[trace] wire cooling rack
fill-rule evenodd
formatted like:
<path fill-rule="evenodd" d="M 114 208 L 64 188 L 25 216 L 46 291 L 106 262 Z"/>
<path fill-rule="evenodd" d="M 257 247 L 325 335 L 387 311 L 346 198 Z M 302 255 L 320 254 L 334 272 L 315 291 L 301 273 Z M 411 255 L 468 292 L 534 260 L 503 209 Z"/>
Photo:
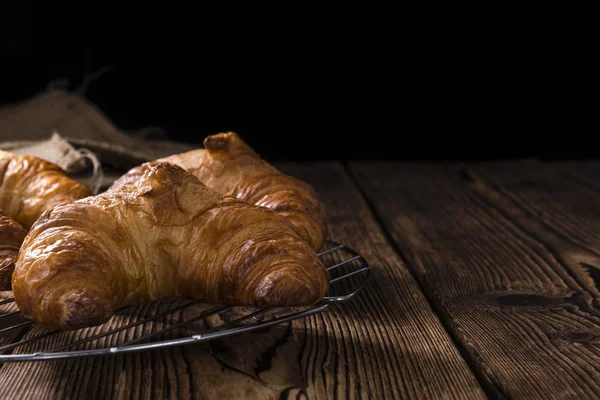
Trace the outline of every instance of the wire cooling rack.
<path fill-rule="evenodd" d="M 300 308 L 266 308 L 260 309 L 240 307 L 214 306 L 183 301 L 172 301 L 152 302 L 119 310 L 111 320 L 100 326 L 71 331 L 49 331 L 22 316 L 12 298 L 0 298 L 0 362 L 33 361 L 116 354 L 177 346 L 206 341 L 261 329 L 303 318 L 326 310 L 331 304 L 348 301 L 364 287 L 370 276 L 370 267 L 364 258 L 355 251 L 341 244 L 329 241 L 327 250 L 319 253 L 331 276 L 331 285 L 326 297 L 315 306 Z"/>

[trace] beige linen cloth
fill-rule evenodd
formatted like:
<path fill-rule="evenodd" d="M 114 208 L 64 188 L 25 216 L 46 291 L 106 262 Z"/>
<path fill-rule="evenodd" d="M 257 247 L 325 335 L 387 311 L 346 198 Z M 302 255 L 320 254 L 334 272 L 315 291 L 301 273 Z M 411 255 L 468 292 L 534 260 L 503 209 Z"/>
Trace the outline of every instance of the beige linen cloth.
<path fill-rule="evenodd" d="M 77 93 L 64 90 L 50 90 L 39 94 L 20 103 L 0 105 L 0 148 L 6 149 L 23 141 L 40 141 L 49 140 L 55 132 L 65 139 L 76 138 L 115 145 L 125 149 L 130 149 L 148 159 L 154 159 L 189 150 L 197 146 L 165 140 L 147 140 L 127 133 L 115 126 L 109 118 L 85 97 Z M 142 132 L 146 127 L 139 127 Z"/>
<path fill-rule="evenodd" d="M 14 153 L 36 156 L 57 164 L 71 174 L 78 174 L 85 170 L 90 173 L 75 178 L 86 184 L 96 193 L 102 188 L 108 186 L 115 176 L 104 176 L 100 156 L 85 148 L 85 144 L 76 149 L 70 142 L 77 140 L 97 146 L 107 145 L 135 155 L 138 160 L 150 160 L 189 150 L 197 146 L 162 140 L 148 140 L 125 133 L 114 125 L 111 120 L 94 105 L 78 92 L 50 89 L 22 102 L 11 104 L 0 105 L 0 148 Z"/>

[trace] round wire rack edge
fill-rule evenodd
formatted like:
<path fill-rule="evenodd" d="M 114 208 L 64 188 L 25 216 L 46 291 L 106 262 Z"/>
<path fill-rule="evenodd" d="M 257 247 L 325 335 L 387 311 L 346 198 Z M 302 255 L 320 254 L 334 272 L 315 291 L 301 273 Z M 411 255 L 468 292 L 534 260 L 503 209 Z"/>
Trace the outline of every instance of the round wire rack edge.
<path fill-rule="evenodd" d="M 362 291 L 370 279 L 371 275 L 371 269 L 364 257 L 354 250 L 342 244 L 329 240 L 330 247 L 318 254 L 321 258 L 341 252 L 352 256 L 327 267 L 328 271 L 338 271 L 351 266 L 351 270 L 331 279 L 331 285 L 351 277 L 361 277 L 359 284 L 347 293 L 325 296 L 321 302 L 305 310 L 291 313 L 265 321 L 261 318 L 272 309 L 255 310 L 249 314 L 222 325 L 216 331 L 196 334 L 190 336 L 156 342 L 133 344 L 154 336 L 158 333 L 163 333 L 192 323 L 199 320 L 203 320 L 230 307 L 216 306 L 204 311 L 197 317 L 164 329 L 127 342 L 122 345 L 91 349 L 68 351 L 59 351 L 66 348 L 73 347 L 97 340 L 158 319 L 181 310 L 195 303 L 191 302 L 145 319 L 126 325 L 122 328 L 113 329 L 57 348 L 31 353 L 12 354 L 14 349 L 44 339 L 49 335 L 64 333 L 57 331 L 50 331 L 36 337 L 28 338 L 11 344 L 0 345 L 0 364 L 7 362 L 30 361 L 38 361 L 120 354 L 139 351 L 160 349 L 197 343 L 240 334 L 257 330 L 303 318 L 319 313 L 329 308 L 331 304 L 349 301 Z M 31 323 L 26 321 L 5 328 L 0 324 L 0 335 L 19 328 L 27 329 Z M 232 322 L 241 322 L 245 320 L 251 320 L 252 324 L 227 328 Z M 0 308 L 0 322 L 2 317 L 20 314 L 14 311 L 3 314 Z M 15 299 L 1 299 L 0 306 L 12 303 Z"/>

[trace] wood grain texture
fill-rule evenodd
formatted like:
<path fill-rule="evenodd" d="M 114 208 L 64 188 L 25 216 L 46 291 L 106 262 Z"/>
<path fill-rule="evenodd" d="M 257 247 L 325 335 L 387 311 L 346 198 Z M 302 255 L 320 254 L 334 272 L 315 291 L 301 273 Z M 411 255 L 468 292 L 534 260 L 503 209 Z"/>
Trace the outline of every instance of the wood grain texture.
<path fill-rule="evenodd" d="M 195 398 L 304 399 L 392 399 L 472 399 L 485 398 L 483 391 L 407 269 L 388 243 L 364 200 L 339 163 L 324 163 L 315 165 L 288 164 L 280 166 L 286 172 L 311 182 L 322 196 L 327 210 L 331 239 L 349 245 L 362 254 L 372 265 L 373 275 L 369 288 L 351 301 L 309 318 L 234 337 L 159 351 L 83 359 L 30 363 L 8 363 L 0 366 L 0 399 L 70 398 L 105 399 Z M 49 337 L 52 348 L 86 334 L 85 331 L 65 338 Z M 113 321 L 115 326 L 133 318 L 128 312 Z M 155 330 L 163 326 L 159 323 L 145 327 L 146 331 Z M 184 313 L 170 317 L 174 322 L 186 317 Z M 18 350 L 22 352 L 38 349 L 32 346 Z M 143 312 L 145 308 L 137 308 L 133 312 Z M 344 286 L 353 284 L 351 278 Z"/>
<path fill-rule="evenodd" d="M 283 171 L 313 184 L 325 202 L 331 239 L 349 245 L 361 253 L 371 263 L 373 270 L 372 282 L 362 295 L 332 312 L 311 317 L 308 323 L 318 329 L 309 334 L 304 362 L 308 371 L 321 371 L 313 375 L 326 388 L 337 388 L 340 398 L 354 398 L 356 394 L 341 379 L 345 375 L 360 383 L 365 391 L 377 398 L 480 398 L 485 395 L 434 314 L 410 273 L 390 246 L 364 200 L 339 163 L 323 163 L 310 166 L 279 166 Z M 321 398 L 317 392 L 311 392 L 308 398 Z M 350 376 L 342 370 L 353 371 Z"/>
<path fill-rule="evenodd" d="M 429 164 L 403 163 L 351 163 L 351 171 L 373 203 L 401 252 L 405 255 L 427 294 L 446 324 L 463 348 L 473 368 L 492 387 L 494 398 L 600 398 L 600 313 L 598 309 L 598 291 L 589 266 L 597 264 L 598 240 L 594 233 L 600 231 L 600 198 L 592 190 L 565 178 L 550 166 L 532 160 L 452 168 Z"/>
<path fill-rule="evenodd" d="M 0 305 L 0 347 L 11 343 L 18 339 L 24 330 L 19 328 L 15 329 L 5 330 L 9 327 L 25 322 L 26 320 L 22 318 L 20 314 L 14 315 L 9 315 L 18 311 L 18 309 L 14 303 L 11 303 Z M 0 291 L 0 304 L 3 300 L 12 299 L 12 291 Z"/>

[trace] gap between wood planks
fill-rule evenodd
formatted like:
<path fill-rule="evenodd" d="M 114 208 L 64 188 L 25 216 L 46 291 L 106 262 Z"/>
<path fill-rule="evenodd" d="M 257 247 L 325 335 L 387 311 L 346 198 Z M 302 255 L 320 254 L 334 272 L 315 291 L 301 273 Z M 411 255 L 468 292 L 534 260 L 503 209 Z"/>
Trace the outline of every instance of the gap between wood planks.
<path fill-rule="evenodd" d="M 496 246 L 490 246 L 500 237 L 508 235 L 505 239 L 510 242 L 511 251 L 519 250 L 516 254 L 509 255 L 507 260 L 492 260 L 493 267 L 482 267 L 484 274 L 490 272 L 503 274 L 500 262 L 512 261 L 525 263 L 516 270 L 507 269 L 509 279 L 506 287 L 506 280 L 500 280 L 499 285 L 512 295 L 502 296 L 498 301 L 508 302 L 521 301 L 533 301 L 535 306 L 540 306 L 545 310 L 550 310 L 544 304 L 550 305 L 559 300 L 554 298 L 558 293 L 548 293 L 548 297 L 544 297 L 544 291 L 537 290 L 537 294 L 529 295 L 518 294 L 519 290 L 511 289 L 512 283 L 523 284 L 524 289 L 534 284 L 535 280 L 527 277 L 521 278 L 519 274 L 530 273 L 537 279 L 542 279 L 544 290 L 553 290 L 562 287 L 573 293 L 566 301 L 570 299 L 575 307 L 583 307 L 583 311 L 591 311 L 592 320 L 588 320 L 577 314 L 586 323 L 598 326 L 593 310 L 587 310 L 587 306 L 580 296 L 598 299 L 598 292 L 590 273 L 581 266 L 592 264 L 598 265 L 598 245 L 594 250 L 591 246 L 600 242 L 594 240 L 596 236 L 582 236 L 571 230 L 567 223 L 570 217 L 577 220 L 586 215 L 578 208 L 581 197 L 573 197 L 568 189 L 564 190 L 555 202 L 543 203 L 546 198 L 552 198 L 553 190 L 557 188 L 553 179 L 559 179 L 559 174 L 548 178 L 550 167 L 535 170 L 536 161 L 526 160 L 533 165 L 517 165 L 517 169 L 504 175 L 505 171 L 501 168 L 495 171 L 496 175 L 490 178 L 480 169 L 481 165 L 469 164 L 473 168 L 451 168 L 447 165 L 443 169 L 439 164 L 433 168 L 422 168 L 424 174 L 414 179 L 424 186 L 414 186 L 414 182 L 388 186 L 389 180 L 397 177 L 393 174 L 387 174 L 388 169 L 394 169 L 394 163 L 357 164 L 355 172 L 349 167 L 349 173 L 357 182 L 363 196 L 375 201 L 369 201 L 369 205 L 375 210 L 380 210 L 375 215 L 382 215 L 387 214 L 387 220 L 379 220 L 400 254 L 407 260 L 418 262 L 421 266 L 421 270 L 412 262 L 407 263 L 413 270 L 424 291 L 438 314 L 449 332 L 453 332 L 452 337 L 461 343 L 460 350 L 465 350 L 469 355 L 470 366 L 479 378 L 482 374 L 491 382 L 495 382 L 494 387 L 501 393 L 492 393 L 497 396 L 506 395 L 510 392 L 527 392 L 540 394 L 540 388 L 544 388 L 544 383 L 539 386 L 530 382 L 515 381 L 515 371 L 503 370 L 497 358 L 502 354 L 495 355 L 495 344 L 490 347 L 488 338 L 475 338 L 476 345 L 470 342 L 468 347 L 465 342 L 475 331 L 468 332 L 470 325 L 473 321 L 458 313 L 455 301 L 463 301 L 459 295 L 458 299 L 443 281 L 436 280 L 436 276 L 429 276 L 423 268 L 441 263 L 439 273 L 455 273 L 465 266 L 463 262 L 475 262 Z M 580 372 L 581 368 L 586 369 L 591 359 L 587 353 L 582 353 L 569 342 L 583 343 L 596 337 L 591 334 L 573 334 L 567 338 L 566 348 L 553 350 L 553 344 L 536 343 L 535 349 L 542 351 L 535 357 L 533 366 L 540 368 L 539 364 L 534 363 L 542 359 L 548 359 L 561 365 L 555 365 L 559 369 L 568 368 L 563 374 L 557 374 L 568 380 L 577 375 L 571 386 L 564 387 L 564 394 L 571 393 L 579 393 L 588 396 L 592 393 L 592 397 L 598 393 L 598 387 L 589 378 L 596 373 L 590 372 L 586 373 Z M 418 196 L 398 197 L 399 201 L 407 206 L 415 214 L 410 219 L 416 225 L 407 231 L 408 227 L 389 220 L 397 215 L 393 214 L 395 200 L 394 189 L 420 189 L 420 194 L 424 194 L 425 211 L 421 210 Z M 446 206 L 441 212 L 441 224 L 459 221 L 457 226 L 466 232 L 466 236 L 460 236 L 455 243 L 443 235 L 454 230 L 453 224 L 440 231 L 428 226 L 427 218 L 431 217 L 432 207 Z M 544 211 L 546 214 L 560 211 L 564 202 L 578 210 L 573 214 L 566 213 L 566 222 L 556 223 L 553 218 L 544 218 Z M 471 255 L 462 257 L 456 260 L 444 260 L 443 254 L 456 254 L 456 249 L 465 252 L 460 248 L 455 247 L 451 253 L 447 249 L 461 245 L 473 246 Z M 427 244 L 431 245 L 431 238 L 438 240 L 450 240 L 442 253 L 435 249 L 435 243 L 432 249 L 435 254 L 428 260 Z M 437 194 L 427 194 L 429 186 L 434 190 L 438 190 L 435 186 L 435 179 L 447 180 L 442 185 L 444 194 L 451 197 L 446 201 Z M 535 178 L 529 184 L 536 189 L 529 193 L 518 185 L 527 183 L 522 176 L 523 171 Z M 547 385 L 556 374 L 545 367 L 535 373 L 541 373 L 540 377 Z M 507 340 L 514 336 L 515 332 L 510 331 L 523 321 L 516 320 L 512 321 L 510 313 L 500 319 L 507 323 L 514 324 L 512 328 L 508 327 L 511 334 Z M 417 243 L 417 248 L 405 247 L 412 254 L 405 254 L 399 244 L 404 239 Z M 385 186 L 371 183 L 377 175 L 373 175 L 383 172 L 387 180 Z M 460 210 L 466 212 L 467 221 L 455 220 L 455 214 L 443 214 L 449 212 L 455 213 Z M 483 237 L 480 242 L 473 233 L 488 234 L 492 232 L 500 234 L 497 238 Z M 528 316 L 517 312 L 516 316 L 520 318 L 524 316 L 527 323 L 542 324 L 548 324 L 545 320 L 527 320 Z M 405 235 L 414 228 L 417 235 L 424 234 L 423 238 L 409 239 Z M 485 215 L 472 232 L 469 224 L 481 215 Z M 464 310 L 470 310 L 476 315 L 485 316 L 472 305 Z M 483 359 L 477 350 L 478 346 L 483 346 L 482 350 L 490 352 Z M 593 224 L 585 227 L 585 219 L 580 221 L 588 231 L 592 231 L 596 228 Z M 400 174 L 407 172 L 407 163 L 402 167 L 397 167 Z M 558 188 L 568 188 L 572 191 L 576 189 L 564 182 Z M 503 189 L 502 185 L 493 183 L 497 178 L 509 187 Z M 540 258 L 535 260 L 519 259 L 531 255 Z M 542 278 L 535 276 L 536 268 L 541 268 Z M 598 210 L 592 207 L 590 211 L 593 216 L 597 218 Z M 360 172 L 362 176 L 362 185 L 354 173 Z M 478 212 L 471 213 L 470 208 L 460 209 L 465 206 L 472 207 Z M 551 321 L 562 314 L 550 314 Z M 517 355 L 512 355 L 513 361 L 524 357 Z M 545 386 L 546 389 L 556 386 L 557 382 Z M 489 295 L 494 294 L 486 289 L 481 293 Z M 409 173 L 403 176 L 409 180 L 413 176 Z M 493 175 L 494 171 L 488 163 L 487 168 Z M 374 197 L 383 194 L 387 196 L 382 199 Z M 395 210 L 400 212 L 397 217 L 403 212 L 396 206 Z M 524 342 L 516 343 L 523 349 Z M 364 167 L 368 171 L 363 173 L 360 167 Z M 453 174 L 458 174 L 457 178 L 451 179 Z M 433 298 L 432 290 L 439 298 Z M 461 331 L 461 335 L 456 334 L 457 329 Z M 426 240 L 422 245 L 418 240 Z M 555 326 L 551 325 L 550 331 L 554 330 Z M 528 335 L 536 331 L 526 331 Z M 419 163 L 410 163 L 418 167 Z M 430 163 L 421 163 L 422 167 Z M 577 320 L 577 325 L 584 323 Z M 542 325 L 535 327 L 542 330 Z M 434 266 L 430 273 L 436 271 Z M 507 246 L 499 246 L 496 250 Z M 503 257 L 499 252 L 496 256 Z M 524 339 L 534 339 L 525 336 Z M 418 212 L 425 212 L 421 216 Z M 491 369 L 487 362 L 491 362 Z M 543 253 L 536 254 L 539 250 Z M 441 293 L 436 291 L 441 288 Z M 516 165 L 509 162 L 508 165 Z M 591 197 L 597 197 L 596 193 Z M 434 281 L 428 282 L 428 278 Z M 428 287 L 423 286 L 426 282 Z M 583 363 L 581 367 L 578 362 Z"/>
<path fill-rule="evenodd" d="M 591 299 L 598 299 L 599 293 L 593 282 L 589 282 L 590 270 L 584 267 L 595 263 L 597 269 L 599 252 L 593 247 L 593 243 L 585 243 L 585 238 L 574 235 L 574 231 L 565 230 L 564 222 L 555 223 L 559 220 L 553 212 L 574 205 L 568 201 L 578 202 L 580 196 L 573 196 L 571 190 L 565 190 L 566 196 L 555 188 L 570 188 L 574 190 L 579 186 L 570 184 L 565 180 L 562 172 L 551 163 L 542 163 L 537 160 L 523 160 L 523 161 L 487 164 L 480 169 L 477 165 L 460 170 L 467 179 L 467 185 L 477 192 L 488 204 L 527 235 L 542 245 L 555 259 L 576 285 L 580 293 L 575 291 L 563 300 L 572 303 L 588 314 L 598 316 L 594 309 L 589 307 L 580 295 L 587 296 Z M 558 204 L 547 203 L 540 199 L 530 199 L 531 194 L 513 190 L 515 186 L 524 185 L 534 188 L 541 193 L 545 193 L 548 199 L 558 199 Z M 585 343 L 588 336 L 592 335 L 579 332 L 565 333 L 564 339 L 573 344 Z M 554 305 L 556 300 L 532 295 L 526 301 L 541 304 L 550 301 L 547 306 Z M 568 210 L 565 214 L 566 220 L 580 217 L 580 210 L 572 212 Z M 517 172 L 522 172 L 526 178 L 520 177 Z M 516 171 L 509 167 L 519 166 Z M 526 296 L 520 295 L 522 300 Z"/>
<path fill-rule="evenodd" d="M 343 162 L 344 168 L 355 187 L 362 197 L 373 217 L 380 226 L 387 242 L 394 250 L 408 267 L 407 269 L 425 297 L 429 305 L 435 312 L 452 341 L 466 362 L 474 376 L 475 376 L 488 397 L 493 398 L 507 398 L 505 394 L 491 382 L 486 377 L 479 368 L 475 366 L 471 355 L 462 344 L 461 340 L 457 336 L 449 321 L 449 317 L 442 309 L 437 302 L 433 301 L 430 295 L 423 285 L 422 281 L 414 271 L 414 267 L 405 253 L 397 244 L 380 215 L 374 207 L 369 198 L 351 170 L 348 162 Z"/>
<path fill-rule="evenodd" d="M 462 167 L 458 172 L 461 177 L 470 183 L 467 184 L 478 193 L 489 206 L 494 208 L 507 219 L 512 221 L 516 225 L 525 233 L 537 240 L 543 239 L 544 243 L 548 242 L 554 244 L 560 241 L 566 241 L 579 248 L 583 251 L 591 255 L 591 260 L 587 258 L 587 262 L 579 262 L 579 265 L 600 269 L 600 252 L 586 244 L 576 240 L 542 221 L 547 217 L 543 215 L 536 215 L 534 211 L 521 206 L 525 213 L 527 213 L 531 219 L 543 219 L 539 226 L 534 225 L 534 229 L 526 226 L 506 212 L 504 208 L 497 205 L 493 199 L 493 195 L 486 195 L 482 193 L 491 191 L 503 194 L 503 190 L 501 186 L 493 182 L 493 180 L 486 178 L 485 173 L 478 172 L 468 167 Z M 565 178 L 570 179 L 577 184 L 586 186 L 600 193 L 599 189 L 583 179 L 576 176 L 569 176 L 565 174 Z M 573 279 L 577 281 L 579 278 L 569 266 L 568 263 L 564 262 L 566 272 L 570 274 Z M 504 194 L 505 200 L 499 201 L 512 201 L 518 205 L 519 201 L 509 195 Z M 557 259 L 561 259 L 561 255 L 549 245 L 547 245 L 548 250 L 555 255 Z M 586 284 L 581 284 L 584 289 Z M 593 294 L 589 293 L 594 296 L 599 294 L 597 293 Z"/>
<path fill-rule="evenodd" d="M 319 193 L 327 200 L 332 219 L 332 227 L 338 232 L 348 232 L 349 245 L 363 250 L 365 257 L 373 262 L 374 274 L 369 290 L 349 304 L 347 308 L 363 308 L 363 315 L 391 314 L 394 319 L 387 321 L 386 334 L 390 343 L 397 341 L 395 351 L 400 357 L 404 357 L 406 368 L 393 368 L 393 357 L 386 368 L 389 371 L 397 370 L 395 382 L 391 385 L 404 384 L 408 394 L 419 398 L 440 395 L 440 387 L 453 388 L 453 392 L 444 391 L 443 399 L 449 396 L 472 398 L 486 397 L 481 386 L 447 333 L 438 317 L 430 307 L 423 293 L 386 237 L 383 230 L 358 187 L 352 180 L 341 162 L 304 164 L 302 168 L 294 168 L 284 171 L 314 184 Z M 376 340 L 379 332 L 367 329 Z M 420 331 L 416 340 L 410 332 L 415 330 Z M 361 351 L 368 354 L 370 346 L 365 346 Z M 415 321 L 415 313 L 421 315 Z M 440 366 L 438 360 L 446 360 Z M 427 380 L 419 383 L 416 379 Z M 363 301 L 369 303 L 362 306 Z M 374 362 L 380 358 L 374 357 Z M 437 342 L 437 346 L 430 345 Z"/>

